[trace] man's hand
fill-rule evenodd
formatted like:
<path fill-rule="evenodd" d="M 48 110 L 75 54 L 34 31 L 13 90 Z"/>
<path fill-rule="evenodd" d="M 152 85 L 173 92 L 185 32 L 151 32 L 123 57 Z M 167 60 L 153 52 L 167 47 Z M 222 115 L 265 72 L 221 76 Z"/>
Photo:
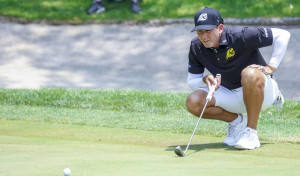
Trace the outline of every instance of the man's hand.
<path fill-rule="evenodd" d="M 254 64 L 251 65 L 247 67 L 254 68 L 255 68 L 267 75 L 269 75 L 273 74 L 276 70 L 276 68 L 272 66 L 269 65 L 265 66 L 258 65 Z"/>
<path fill-rule="evenodd" d="M 203 77 L 203 82 L 207 84 L 208 85 L 208 89 L 211 90 L 211 88 L 214 83 L 215 79 L 213 75 L 207 75 Z M 221 77 L 217 78 L 216 77 L 217 81 L 216 79 L 217 82 L 217 86 L 216 84 L 215 90 L 218 90 L 219 86 L 220 88 L 221 81 Z"/>

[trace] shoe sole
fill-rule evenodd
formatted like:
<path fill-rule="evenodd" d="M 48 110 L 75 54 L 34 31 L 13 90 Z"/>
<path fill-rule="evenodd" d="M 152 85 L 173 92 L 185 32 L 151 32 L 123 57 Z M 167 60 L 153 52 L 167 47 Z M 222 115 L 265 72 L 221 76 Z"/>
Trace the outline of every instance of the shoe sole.
<path fill-rule="evenodd" d="M 105 8 L 100 8 L 102 9 L 98 9 L 94 14 L 97 14 L 105 11 Z"/>
<path fill-rule="evenodd" d="M 259 148 L 261 146 L 248 147 L 248 148 L 238 144 L 237 143 L 234 147 L 241 150 L 252 150 L 256 148 Z"/>
<path fill-rule="evenodd" d="M 91 15 L 100 13 L 105 11 L 105 8 L 101 8 L 101 9 L 96 10 L 98 11 L 92 12 L 87 12 L 87 14 Z"/>
<path fill-rule="evenodd" d="M 235 143 L 225 143 L 223 142 L 224 145 L 231 146 L 235 146 L 236 145 L 236 141 Z"/>
<path fill-rule="evenodd" d="M 235 146 L 237 144 L 235 143 L 231 144 L 226 144 L 229 146 Z"/>

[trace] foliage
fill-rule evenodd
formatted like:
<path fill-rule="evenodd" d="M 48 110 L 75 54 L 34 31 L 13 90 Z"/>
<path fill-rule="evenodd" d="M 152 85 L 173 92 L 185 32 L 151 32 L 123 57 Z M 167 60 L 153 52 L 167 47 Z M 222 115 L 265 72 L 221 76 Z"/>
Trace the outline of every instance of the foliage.
<path fill-rule="evenodd" d="M 133 14 L 130 9 L 130 0 L 124 0 L 120 2 L 115 2 L 103 1 L 107 11 L 103 13 L 95 15 L 87 15 L 86 12 L 93 0 L 82 1 L 84 0 L 29 0 L 25 0 L 21 1 L 17 0 L 0 0 L 0 15 L 10 18 L 21 18 L 28 21 L 41 20 L 46 20 L 54 22 L 60 21 L 65 22 L 81 23 L 84 22 L 98 22 L 109 21 L 120 22 L 125 20 L 144 21 L 153 19 L 178 18 L 192 18 L 197 10 L 206 6 L 215 8 L 219 10 L 223 17 L 239 18 L 260 17 L 270 18 L 273 17 L 300 17 L 300 2 L 297 0 L 268 0 L 264 1 L 258 0 L 250 0 L 246 1 L 240 0 L 200 0 L 144 0 L 140 3 L 142 10 L 142 14 Z"/>

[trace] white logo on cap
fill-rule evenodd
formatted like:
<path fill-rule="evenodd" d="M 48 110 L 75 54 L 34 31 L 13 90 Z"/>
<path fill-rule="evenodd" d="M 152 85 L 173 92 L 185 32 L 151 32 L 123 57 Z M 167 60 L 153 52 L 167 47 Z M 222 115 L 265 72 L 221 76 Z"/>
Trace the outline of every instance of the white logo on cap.
<path fill-rule="evenodd" d="M 200 15 L 198 19 L 198 21 L 203 21 L 207 20 L 207 13 L 204 13 Z"/>

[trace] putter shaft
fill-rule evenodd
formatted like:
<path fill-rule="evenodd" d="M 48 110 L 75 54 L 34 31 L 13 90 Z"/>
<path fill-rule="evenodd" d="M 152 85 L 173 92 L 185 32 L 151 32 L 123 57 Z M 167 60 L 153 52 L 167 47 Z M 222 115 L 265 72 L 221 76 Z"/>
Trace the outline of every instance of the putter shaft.
<path fill-rule="evenodd" d="M 194 135 L 196 131 L 200 121 L 205 110 L 209 100 L 206 100 L 205 106 L 204 107 L 202 111 L 198 121 L 192 135 L 186 148 L 184 152 L 184 154 L 185 154 L 189 147 Z"/>
<path fill-rule="evenodd" d="M 200 116 L 199 115 L 199 119 L 196 125 L 192 135 L 186 148 L 184 152 L 181 150 L 180 146 L 177 146 L 174 151 L 178 156 L 184 157 L 186 152 L 187 152 L 188 149 L 197 129 L 200 121 L 204 112 L 209 101 L 211 100 L 218 82 L 218 79 L 221 79 L 221 75 L 219 74 L 217 74 L 216 77 L 217 79 L 214 80 L 214 83 L 209 91 L 207 96 L 206 98 L 206 102 Z"/>

